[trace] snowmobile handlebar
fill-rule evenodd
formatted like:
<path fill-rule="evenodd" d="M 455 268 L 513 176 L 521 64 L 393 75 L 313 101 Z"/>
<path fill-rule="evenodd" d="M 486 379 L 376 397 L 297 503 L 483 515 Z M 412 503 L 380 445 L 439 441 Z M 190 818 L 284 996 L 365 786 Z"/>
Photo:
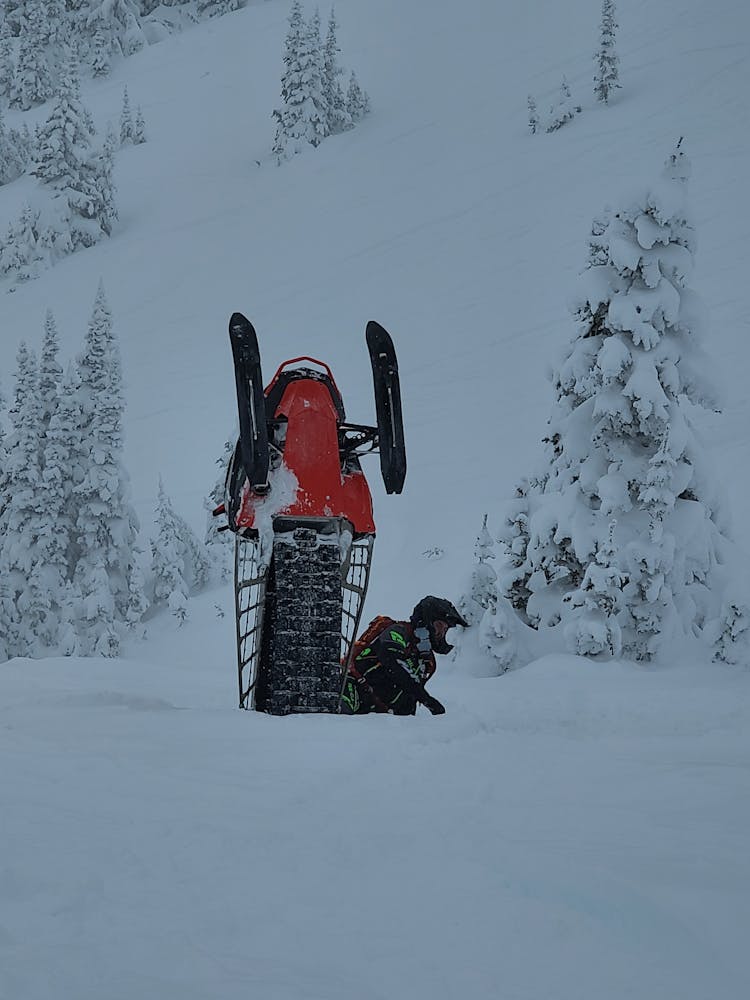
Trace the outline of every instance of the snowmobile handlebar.
<path fill-rule="evenodd" d="M 310 356 L 300 356 L 288 360 L 284 362 L 279 366 L 268 385 L 264 391 L 267 396 L 275 384 L 276 384 L 282 373 L 288 366 L 304 361 L 310 362 L 317 365 L 323 369 L 339 396 L 340 392 L 334 378 L 330 367 L 325 363 L 317 359 Z"/>

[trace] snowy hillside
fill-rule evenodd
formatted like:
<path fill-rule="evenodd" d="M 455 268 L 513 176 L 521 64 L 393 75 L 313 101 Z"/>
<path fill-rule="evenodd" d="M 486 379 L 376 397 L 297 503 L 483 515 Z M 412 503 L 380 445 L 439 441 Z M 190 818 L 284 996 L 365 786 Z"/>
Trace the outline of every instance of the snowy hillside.
<path fill-rule="evenodd" d="M 675 659 L 650 668 L 548 656 L 501 678 L 484 678 L 471 644 L 439 670 L 433 689 L 449 708 L 445 718 L 274 718 L 237 712 L 230 589 L 216 588 L 195 599 L 182 629 L 164 612 L 115 660 L 56 659 L 0 663 L 0 1000 L 247 997 L 280 1000 L 351 998 L 623 1000 L 740 1000 L 750 989 L 743 936 L 748 920 L 748 671 Z M 352 421 L 370 422 L 374 411 L 363 327 L 373 317 L 389 328 L 398 347 L 410 468 L 403 496 L 386 497 L 370 459 L 378 537 L 367 613 L 405 615 L 425 592 L 459 598 L 484 512 L 495 531 L 501 505 L 538 456 L 553 395 L 546 376 L 573 334 L 568 308 L 594 216 L 655 175 L 681 135 L 693 164 L 690 195 L 699 243 L 693 286 L 709 309 L 706 346 L 723 382 L 725 408 L 701 428 L 728 498 L 739 549 L 750 552 L 746 273 L 750 13 L 739 0 L 619 1 L 621 88 L 608 108 L 594 101 L 592 82 L 599 0 L 504 5 L 482 0 L 416 2 L 337 0 L 342 61 L 369 91 L 373 111 L 361 124 L 278 167 L 271 154 L 288 5 L 280 0 L 253 0 L 243 9 L 192 27 L 115 64 L 109 78 L 82 81 L 82 95 L 101 131 L 119 118 L 124 84 L 147 122 L 148 142 L 118 151 L 115 168 L 120 219 L 110 239 L 76 253 L 24 285 L 1 280 L 0 382 L 9 395 L 19 340 L 39 345 L 47 308 L 54 310 L 65 357 L 78 352 L 101 278 L 120 340 L 126 386 L 126 462 L 147 545 L 160 475 L 180 514 L 200 531 L 217 458 L 236 421 L 226 320 L 239 309 L 256 323 L 267 378 L 285 358 L 308 353 L 331 364 Z M 565 75 L 582 113 L 555 134 L 529 135 L 525 106 L 530 92 L 546 111 Z M 27 177 L 0 187 L 0 233 L 17 214 L 34 183 Z M 4 113 L 9 127 L 45 119 L 39 109 Z"/>

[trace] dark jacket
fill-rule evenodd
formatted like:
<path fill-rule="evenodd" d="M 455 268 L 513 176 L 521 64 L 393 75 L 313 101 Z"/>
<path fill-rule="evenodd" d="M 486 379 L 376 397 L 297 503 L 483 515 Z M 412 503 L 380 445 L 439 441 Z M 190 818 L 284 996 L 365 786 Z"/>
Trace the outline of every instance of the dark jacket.
<path fill-rule="evenodd" d="M 424 684 L 435 671 L 435 659 L 431 651 L 421 655 L 417 648 L 412 625 L 408 622 L 391 622 L 377 636 L 351 663 L 342 701 L 344 711 L 356 714 L 371 712 L 391 712 L 398 715 L 414 715 L 418 702 L 428 706 L 438 704 L 424 689 Z"/>

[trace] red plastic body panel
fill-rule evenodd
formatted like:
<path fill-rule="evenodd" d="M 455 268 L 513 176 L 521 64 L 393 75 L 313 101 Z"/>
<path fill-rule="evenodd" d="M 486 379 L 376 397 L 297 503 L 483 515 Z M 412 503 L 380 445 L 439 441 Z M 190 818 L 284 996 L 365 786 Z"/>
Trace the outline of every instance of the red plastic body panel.
<path fill-rule="evenodd" d="M 338 416 L 328 387 L 324 382 L 309 378 L 301 378 L 288 384 L 274 414 L 274 418 L 286 418 L 286 436 L 283 449 L 283 463 L 296 477 L 298 488 L 295 501 L 273 513 L 289 517 L 346 518 L 351 522 L 356 534 L 375 533 L 371 494 L 364 474 L 358 470 L 343 476 L 340 459 L 338 436 Z M 257 497 L 245 485 L 237 518 L 238 527 L 249 528 L 254 527 L 256 503 L 273 504 L 273 477 L 270 494 L 265 497 Z M 266 390 L 266 396 L 278 377 L 278 372 Z"/>

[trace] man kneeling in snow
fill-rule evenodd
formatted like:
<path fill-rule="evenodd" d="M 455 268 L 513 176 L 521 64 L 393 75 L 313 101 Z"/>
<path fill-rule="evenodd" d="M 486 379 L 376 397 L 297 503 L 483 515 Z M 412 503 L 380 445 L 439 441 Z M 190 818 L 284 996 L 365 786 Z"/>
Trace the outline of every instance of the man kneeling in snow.
<path fill-rule="evenodd" d="M 435 653 L 446 654 L 453 648 L 446 640 L 447 630 L 455 625 L 468 626 L 451 602 L 445 599 L 427 596 L 418 603 L 408 621 L 395 621 L 382 615 L 374 619 L 353 646 L 341 703 L 344 714 L 362 714 L 372 712 L 414 715 L 418 704 L 423 704 L 433 715 L 444 714 L 445 707 L 425 690 L 425 684 L 436 670 Z"/>

